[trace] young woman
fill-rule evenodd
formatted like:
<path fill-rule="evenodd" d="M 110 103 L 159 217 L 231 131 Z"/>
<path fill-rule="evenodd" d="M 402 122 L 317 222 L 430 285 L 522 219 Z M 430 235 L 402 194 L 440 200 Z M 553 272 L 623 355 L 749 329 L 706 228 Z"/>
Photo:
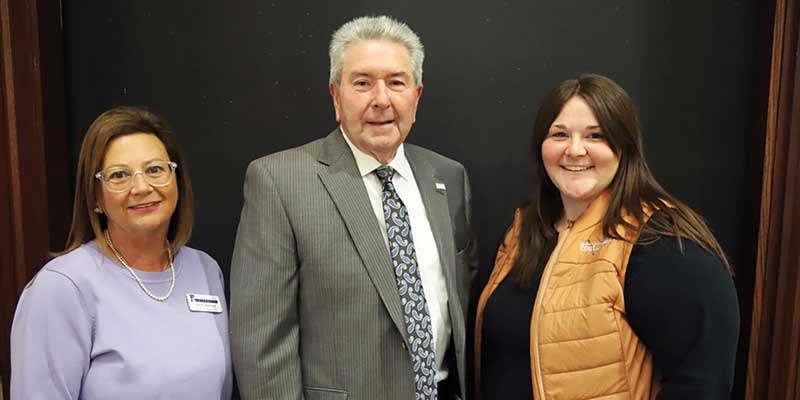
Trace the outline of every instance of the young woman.
<path fill-rule="evenodd" d="M 545 98 L 536 118 L 532 143 L 533 170 L 532 199 L 518 210 L 498 254 L 487 285 L 483 288 L 478 302 L 475 343 L 477 394 L 481 399 L 681 399 L 729 399 L 739 330 L 738 302 L 728 263 L 718 242 L 700 216 L 664 190 L 654 179 L 643 157 L 640 131 L 632 102 L 625 91 L 606 76 L 586 75 L 563 82 Z"/>

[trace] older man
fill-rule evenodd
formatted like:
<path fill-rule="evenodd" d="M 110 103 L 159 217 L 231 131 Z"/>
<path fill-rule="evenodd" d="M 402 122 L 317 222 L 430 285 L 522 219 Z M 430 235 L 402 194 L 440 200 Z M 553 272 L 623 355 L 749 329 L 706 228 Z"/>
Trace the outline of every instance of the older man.
<path fill-rule="evenodd" d="M 231 342 L 235 369 L 243 399 L 457 399 L 465 392 L 465 319 L 468 286 L 477 264 L 470 223 L 469 184 L 463 166 L 438 154 L 404 142 L 413 124 L 422 90 L 423 47 L 417 35 L 404 24 L 387 17 L 363 17 L 348 22 L 334 33 L 330 47 L 330 90 L 339 126 L 325 138 L 256 160 L 248 168 L 244 190 L 244 202 L 233 259 L 231 287 Z"/>

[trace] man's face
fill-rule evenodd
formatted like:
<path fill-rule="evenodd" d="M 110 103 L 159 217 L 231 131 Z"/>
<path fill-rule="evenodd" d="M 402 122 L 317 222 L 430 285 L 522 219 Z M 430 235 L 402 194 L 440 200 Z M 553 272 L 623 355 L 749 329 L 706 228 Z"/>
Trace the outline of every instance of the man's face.
<path fill-rule="evenodd" d="M 391 41 L 381 40 L 367 40 L 350 43 L 345 51 L 340 85 L 330 84 L 330 91 L 333 98 L 337 121 L 341 124 L 350 140 L 356 147 L 385 164 L 393 159 L 397 149 L 407 136 L 415 120 L 417 106 L 423 88 L 414 80 L 409 52 L 403 45 Z"/>

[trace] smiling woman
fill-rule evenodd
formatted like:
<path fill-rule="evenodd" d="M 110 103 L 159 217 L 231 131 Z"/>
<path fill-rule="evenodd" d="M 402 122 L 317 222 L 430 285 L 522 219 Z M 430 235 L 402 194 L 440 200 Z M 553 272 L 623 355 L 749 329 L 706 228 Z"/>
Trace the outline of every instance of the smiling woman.
<path fill-rule="evenodd" d="M 545 97 L 535 120 L 531 152 L 534 162 L 531 200 L 522 206 L 498 251 L 493 271 L 479 298 L 475 327 L 476 393 L 481 399 L 534 398 L 584 399 L 589 398 L 730 399 L 739 326 L 737 297 L 725 255 L 701 217 L 662 188 L 650 173 L 642 152 L 641 136 L 633 104 L 625 91 L 610 79 L 596 75 L 586 75 L 565 81 Z"/>
<path fill-rule="evenodd" d="M 134 133 L 113 139 L 109 144 L 103 160 L 103 170 L 99 174 L 104 184 L 101 197 L 97 202 L 97 206 L 106 217 L 109 236 L 115 237 L 119 248 L 123 242 L 132 242 L 152 248 L 162 247 L 167 235 L 170 221 L 178 203 L 178 185 L 172 178 L 173 173 L 166 149 L 157 136 L 147 133 Z M 140 263 L 139 270 L 160 270 L 163 265 L 157 258 L 147 265 Z M 130 167 L 140 168 L 133 172 Z"/>
<path fill-rule="evenodd" d="M 72 226 L 66 250 L 44 266 L 28 285 L 20 298 L 13 324 L 11 337 L 12 351 L 11 398 L 84 399 L 118 398 L 123 399 L 158 398 L 181 399 L 208 398 L 229 399 L 232 391 L 232 373 L 228 341 L 228 323 L 221 272 L 216 262 L 205 253 L 186 246 L 193 224 L 193 197 L 187 169 L 174 134 L 159 117 L 143 109 L 119 106 L 100 115 L 89 128 L 83 142 L 79 159 Z"/>
<path fill-rule="evenodd" d="M 575 96 L 568 100 L 550 128 L 541 146 L 541 154 L 545 169 L 552 182 L 561 193 L 566 219 L 574 221 L 586 206 L 609 186 L 617 171 L 619 164 L 619 158 L 609 146 L 602 134 L 602 130 L 591 108 L 583 98 Z"/>

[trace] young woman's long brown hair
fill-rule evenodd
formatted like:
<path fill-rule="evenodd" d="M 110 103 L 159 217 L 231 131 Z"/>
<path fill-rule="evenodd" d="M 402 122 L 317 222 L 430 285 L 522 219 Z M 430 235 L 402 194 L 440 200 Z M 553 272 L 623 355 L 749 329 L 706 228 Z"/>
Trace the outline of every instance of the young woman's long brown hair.
<path fill-rule="evenodd" d="M 620 161 L 618 170 L 610 185 L 610 204 L 602 220 L 602 228 L 606 237 L 625 240 L 619 231 L 638 232 L 639 243 L 653 242 L 661 236 L 670 236 L 693 241 L 710 253 L 717 255 L 731 272 L 730 266 L 723 250 L 702 218 L 690 208 L 666 192 L 652 175 L 644 158 L 638 119 L 630 97 L 621 87 L 605 76 L 587 74 L 563 82 L 545 97 L 538 111 L 534 126 L 531 148 L 533 163 L 531 199 L 521 207 L 521 222 L 518 247 L 519 251 L 511 273 L 514 280 L 523 285 L 530 284 L 541 272 L 555 247 L 559 235 L 554 226 L 563 217 L 563 207 L 560 193 L 546 173 L 541 154 L 541 146 L 553 122 L 567 101 L 577 95 L 589 104 L 610 147 Z M 648 221 L 643 206 L 658 211 Z M 629 219 L 623 219 L 623 211 Z"/>

